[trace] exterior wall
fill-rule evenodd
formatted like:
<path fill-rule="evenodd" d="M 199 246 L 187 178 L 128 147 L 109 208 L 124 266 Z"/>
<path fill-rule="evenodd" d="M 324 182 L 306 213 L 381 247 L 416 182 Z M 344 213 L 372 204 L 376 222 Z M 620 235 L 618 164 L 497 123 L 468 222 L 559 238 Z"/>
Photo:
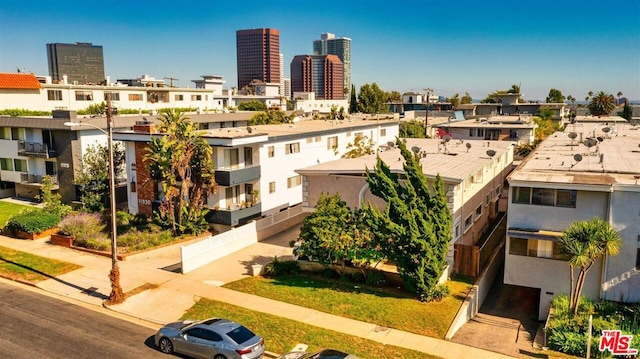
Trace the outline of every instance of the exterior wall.
<path fill-rule="evenodd" d="M 622 242 L 618 255 L 607 258 L 603 290 L 603 297 L 608 300 L 627 302 L 640 302 L 640 268 L 636 267 L 636 259 L 640 254 L 638 250 L 640 246 L 640 193 L 636 186 L 635 190 L 631 188 L 616 188 L 612 194 L 611 213 L 611 224 L 621 236 Z"/>
<path fill-rule="evenodd" d="M 473 127 L 447 127 L 445 124 L 437 127 L 445 129 L 450 133 L 452 138 L 456 140 L 468 140 L 489 139 L 486 135 L 480 136 L 470 136 L 470 130 L 482 129 L 486 131 L 489 130 L 499 130 L 500 134 L 497 140 L 503 140 L 516 142 L 519 144 L 523 143 L 528 144 L 534 141 L 534 128 L 519 128 L 515 129 L 507 128 L 495 129 L 497 128 Z M 512 133 L 511 131 L 515 131 L 517 138 L 511 137 Z"/>
<path fill-rule="evenodd" d="M 129 187 L 128 200 L 131 207 L 131 202 L 137 199 L 137 203 L 133 203 L 133 208 L 129 207 L 130 213 L 152 213 L 152 205 L 158 194 L 155 186 L 155 182 L 151 179 L 150 175 L 148 162 L 145 158 L 148 144 L 143 142 L 134 142 L 135 153 L 135 173 L 132 177 L 131 182 L 135 176 L 136 180 L 136 194 L 131 194 L 131 187 Z M 127 155 L 127 164 L 129 169 L 132 170 L 130 159 Z M 137 207 L 136 212 L 132 209 Z"/>
<path fill-rule="evenodd" d="M 296 100 L 294 103 L 294 110 L 299 111 L 303 111 L 306 113 L 310 113 L 316 111 L 323 114 L 327 114 L 331 112 L 331 109 L 334 105 L 338 110 L 344 107 L 345 113 L 348 112 L 349 105 L 347 100 L 312 100 L 308 101 L 302 100 Z"/>
<path fill-rule="evenodd" d="M 605 219 L 607 218 L 607 212 L 609 196 L 607 192 L 577 191 L 576 202 L 576 208 L 568 208 L 548 206 L 520 204 L 512 202 L 512 193 L 509 194 L 508 228 L 517 228 L 540 229 L 555 231 L 564 231 L 572 222 L 588 220 L 594 217 Z"/>

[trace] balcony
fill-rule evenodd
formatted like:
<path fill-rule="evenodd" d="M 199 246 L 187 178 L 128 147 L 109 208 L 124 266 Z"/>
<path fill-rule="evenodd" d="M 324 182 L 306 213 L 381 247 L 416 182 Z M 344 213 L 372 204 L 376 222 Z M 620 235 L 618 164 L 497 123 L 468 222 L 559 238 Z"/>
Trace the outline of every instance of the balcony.
<path fill-rule="evenodd" d="M 231 186 L 256 180 L 260 178 L 261 170 L 259 164 L 254 166 L 249 166 L 235 169 L 226 167 L 224 168 L 217 168 L 215 171 L 215 180 L 218 185 L 225 186 Z"/>
<path fill-rule="evenodd" d="M 18 141 L 18 155 L 28 157 L 48 158 L 57 156 L 54 149 L 49 149 L 48 145 L 41 143 L 22 141 Z"/>
<path fill-rule="evenodd" d="M 236 226 L 242 222 L 251 218 L 261 216 L 261 203 L 257 203 L 253 205 L 245 208 L 225 209 L 212 210 L 207 214 L 207 218 L 208 222 L 213 223 L 232 226 Z"/>
<path fill-rule="evenodd" d="M 25 173 L 21 173 L 20 176 L 20 183 L 27 184 L 42 184 L 43 178 L 46 176 L 41 175 L 37 175 Z M 58 180 L 57 176 L 49 176 L 52 180 L 53 184 L 57 186 L 58 184 Z"/>

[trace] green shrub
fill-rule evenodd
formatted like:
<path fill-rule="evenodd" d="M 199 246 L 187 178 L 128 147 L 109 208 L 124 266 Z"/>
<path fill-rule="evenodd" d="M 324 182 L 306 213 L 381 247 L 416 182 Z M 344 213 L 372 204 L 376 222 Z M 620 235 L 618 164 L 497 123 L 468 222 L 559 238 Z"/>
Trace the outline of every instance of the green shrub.
<path fill-rule="evenodd" d="M 300 271 L 300 267 L 297 261 L 293 260 L 289 260 L 281 261 L 275 256 L 273 261 L 265 266 L 265 275 L 272 277 L 275 277 L 285 275 L 297 275 Z"/>
<path fill-rule="evenodd" d="M 378 286 L 382 286 L 386 284 L 386 278 L 383 273 L 377 270 L 369 270 L 368 272 L 367 270 L 366 283 L 367 285 Z"/>
<path fill-rule="evenodd" d="M 325 278 L 332 279 L 339 278 L 340 276 L 336 271 L 330 268 L 326 267 L 320 271 L 320 276 Z"/>
<path fill-rule="evenodd" d="M 51 116 L 53 112 L 49 111 L 40 111 L 24 109 L 3 109 L 5 110 L 0 110 L 0 115 L 6 115 L 14 117 L 27 116 Z"/>
<path fill-rule="evenodd" d="M 122 115 L 127 114 L 149 114 L 149 110 L 131 109 L 123 108 L 125 109 L 118 109 L 118 114 Z"/>
<path fill-rule="evenodd" d="M 120 247 L 126 247 L 126 251 L 136 251 L 171 243 L 172 243 L 181 237 L 175 237 L 170 231 L 166 230 L 148 232 L 144 232 L 137 230 L 133 230 L 117 237 L 117 245 Z"/>
<path fill-rule="evenodd" d="M 433 287 L 428 291 L 420 295 L 420 300 L 428 302 L 435 301 L 439 301 L 446 297 L 450 294 L 450 288 L 445 284 L 440 284 Z"/>
<path fill-rule="evenodd" d="M 77 240 L 74 238 L 73 242 L 74 246 L 86 248 L 101 251 L 105 251 L 111 249 L 111 240 L 105 233 L 100 233 L 95 237 L 87 238 L 83 240 Z"/>
<path fill-rule="evenodd" d="M 366 279 L 364 274 L 360 272 L 355 272 L 347 276 L 342 276 L 348 281 L 354 283 L 365 283 Z"/>
<path fill-rule="evenodd" d="M 31 234 L 38 233 L 57 226 L 60 221 L 60 217 L 56 214 L 47 212 L 41 209 L 28 209 L 30 210 L 23 211 L 11 217 L 4 228 L 10 233 L 14 234 L 18 231 L 23 231 Z"/>

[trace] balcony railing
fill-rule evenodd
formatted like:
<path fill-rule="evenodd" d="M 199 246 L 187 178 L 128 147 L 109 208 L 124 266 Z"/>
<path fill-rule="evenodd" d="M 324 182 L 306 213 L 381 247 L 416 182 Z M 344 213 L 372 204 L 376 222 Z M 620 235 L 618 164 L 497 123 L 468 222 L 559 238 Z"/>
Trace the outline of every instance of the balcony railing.
<path fill-rule="evenodd" d="M 51 157 L 55 157 L 56 154 L 54 149 L 49 149 L 47 144 L 42 143 L 22 141 L 18 141 L 18 155 L 22 156 L 35 157 L 47 158 Z"/>
<path fill-rule="evenodd" d="M 227 225 L 231 226 L 235 226 L 251 218 L 257 217 L 261 215 L 261 203 L 257 203 L 248 207 L 239 207 L 232 209 L 219 209 L 210 211 L 207 216 L 207 220 L 211 223 Z"/>
<path fill-rule="evenodd" d="M 215 171 L 215 180 L 218 185 L 225 186 L 231 186 L 256 180 L 260 178 L 260 172 L 261 170 L 259 164 L 254 166 L 250 166 L 238 168 L 217 168 Z"/>
<path fill-rule="evenodd" d="M 37 175 L 25 173 L 21 173 L 20 178 L 21 176 L 21 183 L 36 184 L 42 184 L 43 182 L 43 178 L 46 176 L 41 175 Z M 52 182 L 54 185 L 58 185 L 58 180 L 57 176 L 48 176 L 52 178 Z"/>

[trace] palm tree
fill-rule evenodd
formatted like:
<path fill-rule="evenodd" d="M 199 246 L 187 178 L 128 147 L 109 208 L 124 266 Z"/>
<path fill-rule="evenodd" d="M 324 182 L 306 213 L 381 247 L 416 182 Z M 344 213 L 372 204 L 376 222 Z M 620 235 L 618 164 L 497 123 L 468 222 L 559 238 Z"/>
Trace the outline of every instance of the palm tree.
<path fill-rule="evenodd" d="M 623 94 L 620 90 L 617 94 L 617 100 L 618 98 L 617 102 L 618 106 L 620 104 L 620 100 Z"/>
<path fill-rule="evenodd" d="M 566 257 L 570 270 L 570 310 L 576 315 L 587 272 L 600 257 L 617 254 L 621 243 L 620 235 L 605 221 L 595 217 L 588 221 L 581 221 L 572 223 L 559 240 L 560 252 Z M 578 276 L 574 284 L 575 268 L 579 268 Z"/>
<path fill-rule="evenodd" d="M 592 96 L 590 101 L 588 105 L 589 110 L 593 116 L 599 116 L 606 115 L 610 114 L 612 110 L 616 108 L 613 95 L 605 93 L 604 91 L 601 91 L 596 94 Z"/>

